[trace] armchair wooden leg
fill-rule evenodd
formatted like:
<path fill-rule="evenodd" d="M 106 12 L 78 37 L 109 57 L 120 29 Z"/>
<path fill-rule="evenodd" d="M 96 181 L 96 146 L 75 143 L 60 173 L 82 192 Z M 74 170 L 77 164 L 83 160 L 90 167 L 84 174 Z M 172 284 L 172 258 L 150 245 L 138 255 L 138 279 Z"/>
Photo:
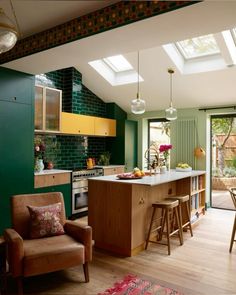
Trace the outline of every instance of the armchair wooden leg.
<path fill-rule="evenodd" d="M 85 281 L 86 283 L 89 282 L 89 273 L 88 266 L 88 262 L 85 262 L 83 265 L 84 274 L 85 278 Z"/>
<path fill-rule="evenodd" d="M 235 216 L 234 223 L 231 236 L 230 247 L 229 252 L 231 253 L 233 245 L 233 244 L 235 241 L 236 227 L 236 213 Z"/>
<path fill-rule="evenodd" d="M 17 277 L 16 279 L 17 281 L 18 295 L 23 295 L 23 290 L 22 277 Z"/>

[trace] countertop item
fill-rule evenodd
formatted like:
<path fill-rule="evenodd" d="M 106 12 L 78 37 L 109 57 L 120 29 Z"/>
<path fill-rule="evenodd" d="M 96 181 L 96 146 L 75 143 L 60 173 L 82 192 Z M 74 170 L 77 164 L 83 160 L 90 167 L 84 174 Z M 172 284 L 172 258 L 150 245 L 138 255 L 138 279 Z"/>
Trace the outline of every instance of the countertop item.
<path fill-rule="evenodd" d="M 205 171 L 197 170 L 193 170 L 190 172 L 178 172 L 174 170 L 176 169 L 170 170 L 163 174 L 154 174 L 150 176 L 145 176 L 140 179 L 129 179 L 128 183 L 127 180 L 119 179 L 116 175 L 102 176 L 98 177 L 94 177 L 93 180 L 105 181 L 114 182 L 122 182 L 132 184 L 138 184 L 142 185 L 153 186 L 157 185 L 174 181 L 185 178 L 197 176 L 204 174 L 205 174 Z"/>
<path fill-rule="evenodd" d="M 68 173 L 72 172 L 72 170 L 68 170 L 52 169 L 46 169 L 41 172 L 36 172 L 34 173 L 35 177 L 37 175 L 45 175 L 56 174 L 61 173 L 65 173 L 69 172 Z"/>
<path fill-rule="evenodd" d="M 100 168 L 105 169 L 112 168 L 121 167 L 125 167 L 125 165 L 108 165 L 104 166 L 100 165 L 97 165 L 93 168 Z"/>

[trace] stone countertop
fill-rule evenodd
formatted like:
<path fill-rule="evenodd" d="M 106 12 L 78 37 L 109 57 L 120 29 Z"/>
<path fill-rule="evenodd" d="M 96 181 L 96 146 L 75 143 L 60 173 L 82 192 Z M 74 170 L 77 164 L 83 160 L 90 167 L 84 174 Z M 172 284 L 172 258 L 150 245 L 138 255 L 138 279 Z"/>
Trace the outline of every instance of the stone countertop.
<path fill-rule="evenodd" d="M 71 173 L 72 171 L 73 170 L 68 170 L 52 169 L 46 169 L 41 172 L 35 172 L 34 174 L 35 176 L 40 175 L 47 175 L 52 174 L 67 173 Z"/>
<path fill-rule="evenodd" d="M 124 180 L 118 179 L 116 175 L 103 176 L 90 178 L 92 180 L 99 181 L 120 182 L 128 184 L 135 184 L 142 185 L 153 186 L 157 185 L 174 181 L 185 178 L 192 177 L 200 175 L 205 174 L 205 171 L 195 170 L 194 170 L 190 172 L 181 172 L 174 170 L 176 169 L 171 169 L 171 170 L 163 174 L 155 174 L 150 176 L 148 175 L 140 179 L 128 179 Z"/>
<path fill-rule="evenodd" d="M 108 165 L 104 166 L 100 165 L 96 165 L 96 166 L 93 167 L 96 168 L 101 168 L 105 169 L 110 168 L 125 167 L 125 165 Z"/>

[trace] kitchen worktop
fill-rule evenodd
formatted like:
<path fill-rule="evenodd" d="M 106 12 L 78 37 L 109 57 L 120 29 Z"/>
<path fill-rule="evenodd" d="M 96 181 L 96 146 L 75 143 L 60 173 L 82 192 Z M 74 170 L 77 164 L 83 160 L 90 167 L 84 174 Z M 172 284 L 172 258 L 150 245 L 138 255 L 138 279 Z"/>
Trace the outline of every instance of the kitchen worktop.
<path fill-rule="evenodd" d="M 96 165 L 95 168 L 100 168 L 104 169 L 109 168 L 124 167 L 126 166 L 124 165 L 105 165 L 107 166 L 100 165 Z"/>
<path fill-rule="evenodd" d="M 205 174 L 205 171 L 195 170 L 194 170 L 190 172 L 181 172 L 174 170 L 176 169 L 171 169 L 171 170 L 165 173 L 161 174 L 156 174 L 149 176 L 145 176 L 139 179 L 126 179 L 124 180 L 118 179 L 116 175 L 102 176 L 98 177 L 94 177 L 93 180 L 106 181 L 111 182 L 115 182 L 131 184 L 137 184 L 142 185 L 153 186 L 157 185 L 174 181 L 185 178 L 192 177 L 200 175 Z"/>
<path fill-rule="evenodd" d="M 64 173 L 68 173 L 72 172 L 72 170 L 68 170 L 52 169 L 46 169 L 41 172 L 35 172 L 34 174 L 35 176 L 40 175 L 46 175 L 55 174 Z"/>

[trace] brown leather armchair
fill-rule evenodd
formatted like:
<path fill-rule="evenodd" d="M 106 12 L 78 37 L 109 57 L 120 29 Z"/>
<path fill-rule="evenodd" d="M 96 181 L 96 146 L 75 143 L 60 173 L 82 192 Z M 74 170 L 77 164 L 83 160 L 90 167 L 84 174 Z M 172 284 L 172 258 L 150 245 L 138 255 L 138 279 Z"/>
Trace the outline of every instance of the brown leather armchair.
<path fill-rule="evenodd" d="M 83 268 L 86 282 L 89 281 L 88 263 L 92 258 L 92 228 L 89 226 L 84 226 L 74 221 L 66 220 L 63 195 L 59 192 L 49 192 L 51 193 L 15 195 L 11 198 L 12 224 L 13 228 L 5 230 L 4 235 L 7 245 L 8 260 L 9 266 L 9 270 L 13 277 L 17 279 L 18 285 L 18 294 L 23 294 L 22 282 L 22 278 L 55 271 L 83 264 Z M 64 228 L 65 234 L 57 236 L 46 237 L 38 239 L 29 239 L 30 223 L 30 215 L 27 206 L 45 206 L 61 202 L 62 207 L 60 217 L 60 221 Z"/>

